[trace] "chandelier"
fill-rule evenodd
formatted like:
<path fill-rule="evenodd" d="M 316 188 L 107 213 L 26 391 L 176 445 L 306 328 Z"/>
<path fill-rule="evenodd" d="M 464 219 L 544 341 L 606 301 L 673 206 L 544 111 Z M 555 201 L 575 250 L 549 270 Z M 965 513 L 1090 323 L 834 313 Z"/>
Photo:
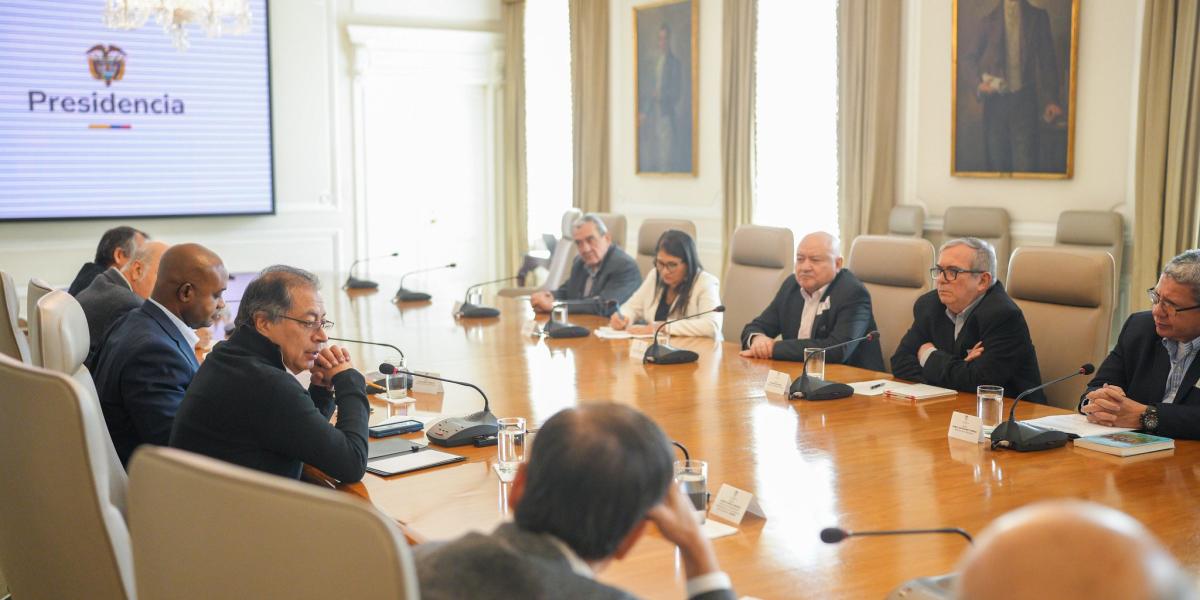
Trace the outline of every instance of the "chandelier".
<path fill-rule="evenodd" d="M 185 50 L 190 46 L 187 26 L 193 24 L 203 28 L 208 37 L 220 37 L 223 33 L 242 34 L 248 32 L 251 16 L 248 0 L 105 0 L 104 23 L 108 28 L 129 30 L 142 27 L 152 16 L 171 39 L 176 49 Z"/>

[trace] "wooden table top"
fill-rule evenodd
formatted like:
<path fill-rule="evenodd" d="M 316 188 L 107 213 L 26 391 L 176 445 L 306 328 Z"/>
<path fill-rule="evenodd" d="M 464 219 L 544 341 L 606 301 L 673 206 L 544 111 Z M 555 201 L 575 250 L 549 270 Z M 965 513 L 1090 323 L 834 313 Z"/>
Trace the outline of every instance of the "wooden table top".
<path fill-rule="evenodd" d="M 558 410 L 588 401 L 610 400 L 634 406 L 650 415 L 672 437 L 709 465 L 710 493 L 726 483 L 757 494 L 769 519 L 747 516 L 737 534 L 713 541 L 717 556 L 740 594 L 766 598 L 880 598 L 905 579 L 951 572 L 966 544 L 958 536 L 914 536 L 854 539 L 828 546 L 817 538 L 821 528 L 837 525 L 852 530 L 958 526 L 976 534 L 997 516 L 1033 501 L 1063 497 L 1087 499 L 1123 510 L 1146 524 L 1191 571 L 1200 565 L 1200 462 L 1200 443 L 1179 441 L 1175 450 L 1124 459 L 1070 447 L 1025 454 L 947 439 L 946 433 L 953 410 L 975 414 L 974 396 L 966 394 L 914 406 L 865 395 L 827 402 L 793 401 L 762 391 L 769 368 L 798 376 L 800 364 L 739 358 L 737 343 L 673 337 L 671 344 L 699 352 L 699 362 L 681 365 L 646 365 L 629 357 L 630 342 L 586 338 L 555 340 L 521 336 L 521 325 L 535 316 L 526 301 L 497 298 L 501 318 L 455 321 L 450 317 L 452 299 L 397 306 L 383 293 L 350 296 L 337 289 L 325 294 L 335 336 L 390 342 L 406 350 L 409 367 L 474 382 L 484 389 L 497 416 L 525 416 L 534 428 Z M 506 489 L 491 469 L 496 448 L 451 448 L 469 461 L 387 479 L 368 474 L 363 483 L 376 507 L 405 525 L 416 539 L 448 540 L 471 530 L 488 531 L 507 517 Z M 683 575 L 672 546 L 654 533 L 643 538 L 630 557 L 609 567 L 599 578 L 646 598 L 683 597 Z M 419 409 L 461 414 L 479 409 L 479 396 L 470 389 L 447 385 L 444 396 L 417 395 Z M 827 378 L 850 382 L 887 375 L 831 364 Z M 389 352 L 350 346 L 358 364 L 373 365 Z M 1019 419 L 1062 413 L 1056 408 L 1023 404 L 1017 411 Z M 593 328 L 604 322 L 600 318 L 573 315 L 570 321 Z M 372 422 L 384 419 L 387 410 L 376 410 Z"/>

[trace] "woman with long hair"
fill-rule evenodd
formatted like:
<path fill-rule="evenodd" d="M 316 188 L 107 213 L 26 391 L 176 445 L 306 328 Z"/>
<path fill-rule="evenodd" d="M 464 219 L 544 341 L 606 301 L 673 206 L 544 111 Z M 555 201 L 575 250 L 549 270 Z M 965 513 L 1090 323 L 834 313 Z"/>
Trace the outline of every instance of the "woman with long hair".
<path fill-rule="evenodd" d="M 637 334 L 652 333 L 665 321 L 711 310 L 720 304 L 719 280 L 713 275 L 703 270 L 694 241 L 688 234 L 678 230 L 667 230 L 660 236 L 656 248 L 655 269 L 648 274 L 636 292 L 610 319 L 611 328 Z M 706 315 L 668 325 L 669 334 L 676 335 L 710 337 L 722 340 L 722 313 L 711 313 Z"/>

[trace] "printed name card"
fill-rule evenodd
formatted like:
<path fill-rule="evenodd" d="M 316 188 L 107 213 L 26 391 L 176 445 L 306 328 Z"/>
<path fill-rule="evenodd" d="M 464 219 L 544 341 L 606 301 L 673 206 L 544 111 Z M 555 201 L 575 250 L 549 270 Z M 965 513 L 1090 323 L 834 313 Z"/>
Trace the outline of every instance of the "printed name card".
<path fill-rule="evenodd" d="M 425 375 L 437 376 L 437 373 L 412 370 L 414 377 L 412 391 L 417 393 L 436 394 L 441 394 L 444 390 L 442 381 L 420 376 Z"/>
<path fill-rule="evenodd" d="M 744 516 L 748 512 L 761 518 L 767 518 L 759 503 L 752 493 L 734 487 L 723 483 L 710 510 L 710 515 L 734 524 L 740 524 Z"/>
<path fill-rule="evenodd" d="M 457 319 L 460 315 L 460 310 L 463 304 L 461 301 L 455 301 L 452 310 L 452 317 Z"/>
<path fill-rule="evenodd" d="M 650 346 L 650 342 L 643 339 L 636 339 L 631 342 L 629 353 L 630 358 L 642 361 L 646 352 Z"/>
<path fill-rule="evenodd" d="M 541 332 L 538 326 L 538 322 L 534 320 L 526 321 L 522 328 L 522 336 L 527 337 L 540 335 Z"/>
<path fill-rule="evenodd" d="M 953 413 L 948 432 L 948 437 L 974 443 L 979 443 L 983 438 L 983 433 L 981 420 L 978 416 L 962 413 L 957 411 Z"/>
<path fill-rule="evenodd" d="M 790 376 L 786 373 L 773 370 L 769 370 L 764 389 L 768 393 L 787 395 L 791 384 Z"/>

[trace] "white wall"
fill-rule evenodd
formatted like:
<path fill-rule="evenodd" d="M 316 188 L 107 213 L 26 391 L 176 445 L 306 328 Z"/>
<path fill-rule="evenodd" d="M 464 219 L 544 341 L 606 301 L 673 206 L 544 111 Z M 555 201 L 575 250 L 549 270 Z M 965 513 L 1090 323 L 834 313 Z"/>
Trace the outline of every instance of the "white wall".
<path fill-rule="evenodd" d="M 636 249 L 637 229 L 645 218 L 680 218 L 693 220 L 697 226 L 697 243 L 703 265 L 720 275 L 724 207 L 720 163 L 720 126 L 722 7 L 721 2 L 699 1 L 698 127 L 695 140 L 699 143 L 697 176 L 669 176 L 637 175 L 635 161 L 635 127 L 633 7 L 647 2 L 627 0 L 613 0 L 610 9 L 610 154 L 612 211 L 628 217 L 627 247 Z"/>

